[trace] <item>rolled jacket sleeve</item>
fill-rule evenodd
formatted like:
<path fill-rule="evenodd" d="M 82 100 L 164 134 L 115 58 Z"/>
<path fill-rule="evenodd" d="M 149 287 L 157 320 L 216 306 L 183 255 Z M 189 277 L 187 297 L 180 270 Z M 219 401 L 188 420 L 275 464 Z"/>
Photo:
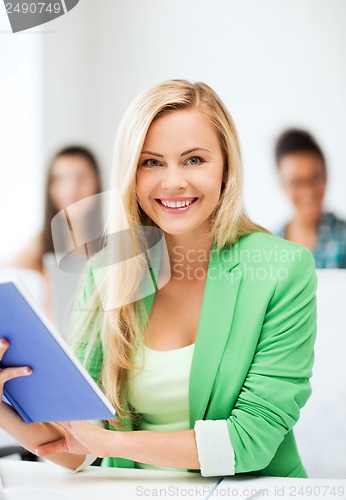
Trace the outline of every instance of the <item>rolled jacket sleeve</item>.
<path fill-rule="evenodd" d="M 197 420 L 194 427 L 196 439 L 198 457 L 200 464 L 201 475 L 206 477 L 213 476 L 219 476 L 234 475 L 234 450 L 228 433 L 227 420 Z"/>

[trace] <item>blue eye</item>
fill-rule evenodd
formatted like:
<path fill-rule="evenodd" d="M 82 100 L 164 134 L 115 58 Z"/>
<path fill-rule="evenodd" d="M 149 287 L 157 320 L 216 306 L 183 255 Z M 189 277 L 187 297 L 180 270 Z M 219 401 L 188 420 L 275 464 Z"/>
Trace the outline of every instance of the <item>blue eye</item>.
<path fill-rule="evenodd" d="M 196 166 L 204 162 L 204 161 L 201 157 L 195 156 L 191 157 L 186 161 L 192 166 Z"/>

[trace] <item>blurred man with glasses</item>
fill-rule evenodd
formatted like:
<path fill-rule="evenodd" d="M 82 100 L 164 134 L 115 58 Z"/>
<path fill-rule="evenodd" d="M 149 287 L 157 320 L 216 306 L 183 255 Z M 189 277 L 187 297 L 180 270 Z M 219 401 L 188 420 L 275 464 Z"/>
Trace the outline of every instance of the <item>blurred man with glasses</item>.
<path fill-rule="evenodd" d="M 346 222 L 342 220 L 332 213 L 324 211 L 324 200 L 327 178 L 326 164 L 323 152 L 312 135 L 303 130 L 291 129 L 282 133 L 278 139 L 275 148 L 275 156 L 282 186 L 293 206 L 294 210 L 293 218 L 275 234 L 279 236 L 309 248 L 314 255 L 317 268 L 346 268 Z"/>

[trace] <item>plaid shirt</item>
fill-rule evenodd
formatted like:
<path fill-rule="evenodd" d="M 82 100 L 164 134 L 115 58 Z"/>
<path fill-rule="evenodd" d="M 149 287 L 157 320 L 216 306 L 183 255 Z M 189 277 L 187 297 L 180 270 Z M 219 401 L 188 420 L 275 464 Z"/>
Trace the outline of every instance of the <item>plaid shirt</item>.
<path fill-rule="evenodd" d="M 313 255 L 314 255 L 316 268 L 346 268 L 346 222 L 338 218 L 332 213 L 325 213 L 322 217 L 318 225 L 318 240 L 316 245 L 312 250 Z M 280 237 L 285 238 L 287 224 L 274 233 Z"/>

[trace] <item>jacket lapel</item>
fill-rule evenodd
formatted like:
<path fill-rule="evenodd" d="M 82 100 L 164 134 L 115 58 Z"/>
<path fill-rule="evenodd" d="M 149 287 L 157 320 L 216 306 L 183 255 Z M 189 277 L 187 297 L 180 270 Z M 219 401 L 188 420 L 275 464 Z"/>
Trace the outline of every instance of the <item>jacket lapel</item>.
<path fill-rule="evenodd" d="M 205 287 L 201 313 L 197 334 L 195 349 L 191 367 L 189 392 L 190 414 L 190 428 L 193 428 L 196 420 L 203 419 L 215 378 L 227 340 L 229 335 L 241 278 L 237 267 L 239 263 L 238 252 L 238 241 L 233 246 L 226 245 L 219 254 L 213 249 L 209 263 L 207 279 Z"/>

